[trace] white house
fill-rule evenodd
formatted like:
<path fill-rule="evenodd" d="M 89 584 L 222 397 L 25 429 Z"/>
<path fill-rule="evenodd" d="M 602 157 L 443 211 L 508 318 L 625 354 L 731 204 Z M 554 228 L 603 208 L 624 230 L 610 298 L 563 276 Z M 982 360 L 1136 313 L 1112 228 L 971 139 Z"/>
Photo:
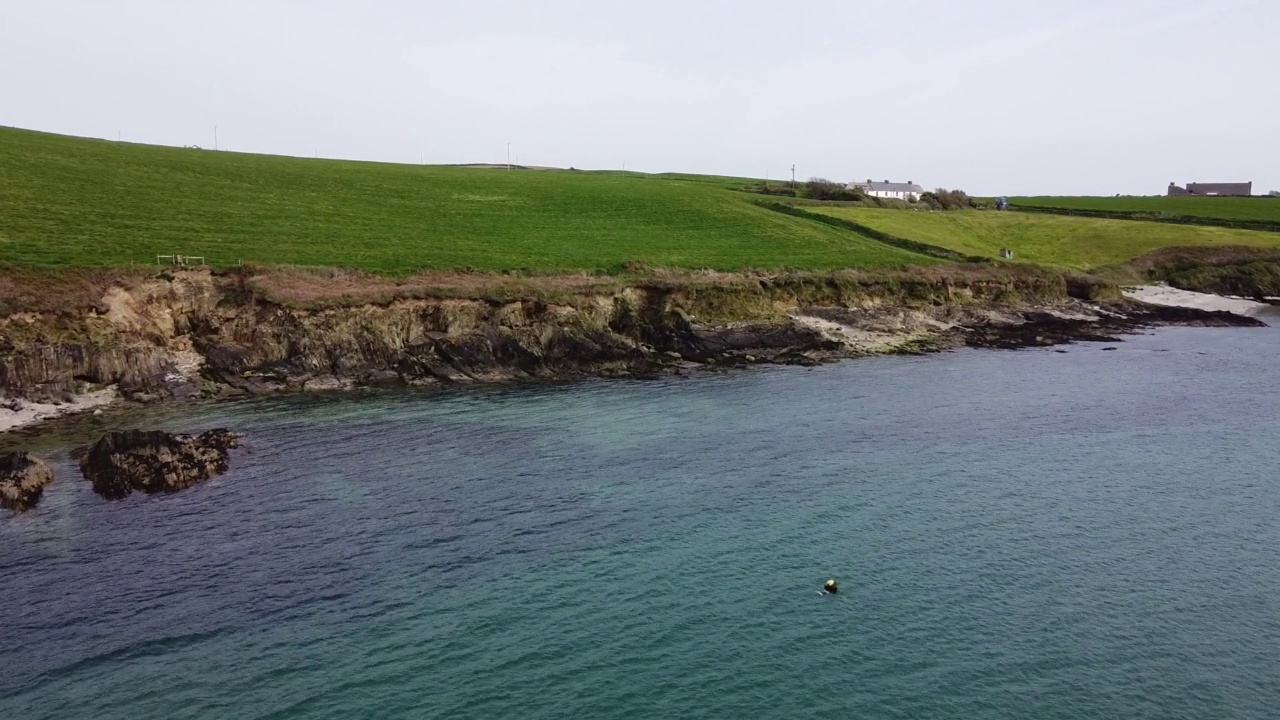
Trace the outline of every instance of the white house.
<path fill-rule="evenodd" d="M 903 183 L 897 183 L 886 180 L 882 182 L 875 182 L 869 179 L 865 182 L 851 182 L 846 186 L 848 190 L 860 189 L 867 195 L 871 197 L 911 200 L 917 199 L 924 191 L 922 187 L 910 181 Z"/>

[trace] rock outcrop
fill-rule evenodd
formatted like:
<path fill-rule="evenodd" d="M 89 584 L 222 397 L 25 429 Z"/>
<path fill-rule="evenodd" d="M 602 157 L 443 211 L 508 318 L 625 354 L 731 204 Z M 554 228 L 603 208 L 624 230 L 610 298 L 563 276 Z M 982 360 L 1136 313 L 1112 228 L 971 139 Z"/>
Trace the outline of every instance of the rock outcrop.
<path fill-rule="evenodd" d="M 1077 342 L 1093 342 L 1112 343 L 1121 342 L 1119 335 L 1136 333 L 1145 327 L 1161 325 L 1173 326 L 1226 327 L 1266 327 L 1265 323 L 1256 318 L 1224 312 L 1132 302 L 1114 304 L 1111 310 L 1094 309 L 1090 314 L 1068 314 L 1040 311 L 1027 311 L 1014 318 L 1006 317 L 961 328 L 958 339 L 968 347 L 998 349 L 1017 349 L 1029 347 L 1045 347 Z"/>
<path fill-rule="evenodd" d="M 51 469 L 42 461 L 25 452 L 13 452 L 0 455 L 0 507 L 18 512 L 24 512 L 34 507 L 42 496 L 44 487 L 52 481 L 54 477 Z"/>
<path fill-rule="evenodd" d="M 107 433 L 80 458 L 80 468 L 98 494 L 109 500 L 123 499 L 136 490 L 149 494 L 176 492 L 223 473 L 229 468 L 229 451 L 241 444 L 242 436 L 223 429 L 214 429 L 196 436 L 172 434 L 160 431 L 127 430 Z"/>
<path fill-rule="evenodd" d="M 1262 324 L 1256 320 L 1220 313 L 1152 306 L 1122 299 L 1118 286 L 1091 277 L 1032 267 L 968 264 L 906 271 L 802 273 L 688 273 L 627 280 L 581 276 L 542 278 L 458 273 L 399 280 L 348 273 L 242 269 L 220 273 L 198 271 L 105 279 L 55 304 L 43 283 L 9 295 L 0 281 L 0 396 L 57 402 L 106 387 L 135 402 L 196 395 L 210 397 L 390 384 L 429 385 L 576 377 L 652 376 L 691 367 L 768 363 L 808 364 L 871 353 L 926 352 L 962 346 L 1012 348 L 1080 341 L 1115 342 L 1116 336 L 1157 324 L 1210 325 Z"/>

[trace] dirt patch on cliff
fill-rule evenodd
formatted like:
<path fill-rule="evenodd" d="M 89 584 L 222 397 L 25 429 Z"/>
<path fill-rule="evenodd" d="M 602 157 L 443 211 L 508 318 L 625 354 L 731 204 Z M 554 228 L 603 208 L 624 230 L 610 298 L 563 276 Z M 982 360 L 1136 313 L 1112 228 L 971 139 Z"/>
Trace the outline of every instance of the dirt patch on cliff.
<path fill-rule="evenodd" d="M 620 285 L 617 277 L 586 274 L 550 275 L 544 276 L 489 273 L 468 273 L 432 271 L 405 277 L 391 277 L 338 268 L 253 268 L 227 277 L 238 281 L 252 296 L 288 307 L 307 308 L 347 307 L 367 304 L 386 305 L 397 300 L 436 298 L 502 299 L 611 291 Z"/>
<path fill-rule="evenodd" d="M 96 306 L 112 288 L 130 288 L 154 276 L 157 270 L 149 268 L 84 269 L 78 268 L 44 268 L 3 264 L 0 268 L 0 318 L 20 313 L 44 314 L 49 313 L 77 312 Z"/>
<path fill-rule="evenodd" d="M 737 272 L 657 268 L 631 263 L 612 274 L 574 273 L 548 274 L 427 271 L 404 277 L 391 277 L 337 268 L 247 267 L 217 275 L 217 281 L 230 300 L 258 299 L 283 306 L 300 309 L 318 309 L 390 304 L 398 300 L 460 298 L 505 302 L 527 299 L 573 304 L 576 298 L 618 293 L 629 287 L 646 287 L 670 292 L 739 289 L 746 293 L 802 303 L 816 297 L 875 296 L 895 301 L 908 297 L 923 302 L 986 301 L 1000 295 L 1003 302 L 1072 298 L 1090 299 L 1119 298 L 1119 287 L 1083 274 L 1026 265 L 991 263 L 912 267 L 898 270 L 770 271 L 747 269 Z"/>

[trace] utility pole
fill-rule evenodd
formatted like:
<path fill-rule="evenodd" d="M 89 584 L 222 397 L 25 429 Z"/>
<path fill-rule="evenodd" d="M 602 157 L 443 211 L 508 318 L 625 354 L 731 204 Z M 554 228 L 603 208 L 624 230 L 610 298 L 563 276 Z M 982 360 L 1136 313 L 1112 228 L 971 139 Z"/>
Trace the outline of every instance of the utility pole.
<path fill-rule="evenodd" d="M 510 149 L 511 145 L 509 141 L 507 144 L 507 170 L 510 171 L 511 169 L 511 158 Z"/>
<path fill-rule="evenodd" d="M 791 167 L 791 186 L 793 190 L 795 186 L 795 166 L 794 163 Z"/>
<path fill-rule="evenodd" d="M 215 124 L 214 129 L 215 151 L 219 150 L 218 149 L 218 126 Z"/>

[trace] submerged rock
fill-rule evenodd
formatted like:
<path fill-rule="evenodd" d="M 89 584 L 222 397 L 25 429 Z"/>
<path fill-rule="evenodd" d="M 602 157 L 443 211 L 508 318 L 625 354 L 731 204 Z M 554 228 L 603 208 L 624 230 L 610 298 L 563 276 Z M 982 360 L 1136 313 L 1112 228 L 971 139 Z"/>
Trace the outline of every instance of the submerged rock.
<path fill-rule="evenodd" d="M 25 452 L 0 453 L 0 507 L 18 512 L 24 512 L 34 507 L 42 496 L 44 486 L 53 481 L 53 471 L 41 460 Z"/>
<path fill-rule="evenodd" d="M 224 429 L 214 429 L 196 436 L 172 434 L 160 431 L 115 431 L 104 436 L 79 460 L 82 473 L 93 485 L 95 492 L 109 500 L 123 499 L 136 490 L 150 494 L 176 492 L 223 473 L 229 468 L 229 451 L 240 445 L 243 436 Z"/>

